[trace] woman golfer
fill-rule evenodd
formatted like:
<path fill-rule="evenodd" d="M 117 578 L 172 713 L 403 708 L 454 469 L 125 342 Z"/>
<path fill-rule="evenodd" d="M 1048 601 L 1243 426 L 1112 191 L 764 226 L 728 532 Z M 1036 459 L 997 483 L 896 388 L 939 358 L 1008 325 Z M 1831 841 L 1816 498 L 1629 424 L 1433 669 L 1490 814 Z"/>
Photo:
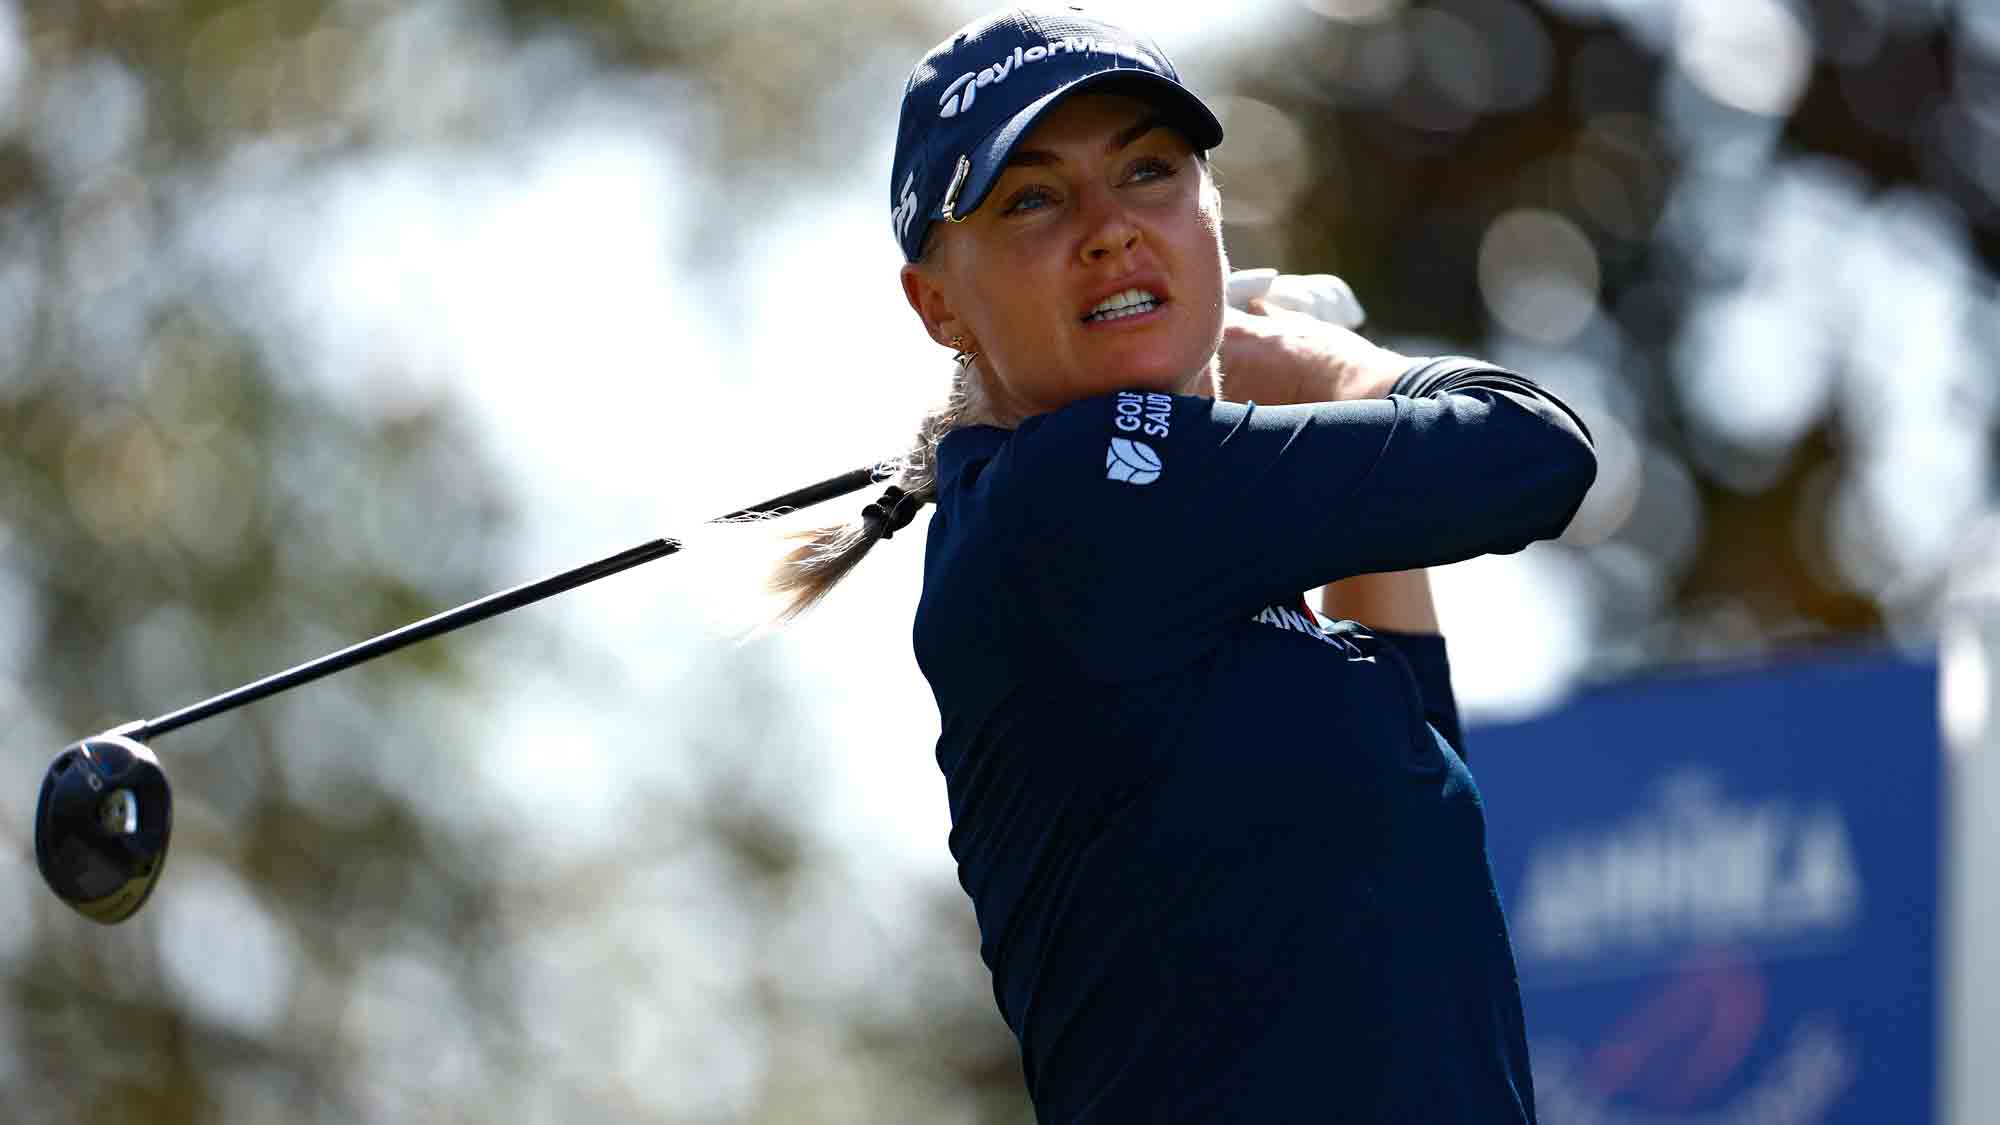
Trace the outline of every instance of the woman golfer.
<path fill-rule="evenodd" d="M 1423 569 L 1558 535 L 1594 478 L 1594 453 L 1575 415 L 1528 380 L 1467 358 L 1409 359 L 1305 318 L 1226 314 L 1219 197 L 1204 155 L 1223 139 L 1219 124 L 1151 40 L 1069 8 L 1003 12 L 968 25 L 917 64 L 904 95 L 890 197 L 905 294 L 930 336 L 960 357 L 949 403 L 926 422 L 899 481 L 852 524 L 812 534 L 777 576 L 798 610 L 824 593 L 865 551 L 935 502 L 913 642 L 943 719 L 936 757 L 948 781 L 953 856 L 974 905 L 1000 1011 L 1016 1036 L 1037 1116 L 1044 1122 L 1528 1122 L 1535 1116 L 1515 967 L 1486 854 L 1481 801 L 1467 766 Z M 1319 620 L 1301 594 L 1332 582 Z"/>

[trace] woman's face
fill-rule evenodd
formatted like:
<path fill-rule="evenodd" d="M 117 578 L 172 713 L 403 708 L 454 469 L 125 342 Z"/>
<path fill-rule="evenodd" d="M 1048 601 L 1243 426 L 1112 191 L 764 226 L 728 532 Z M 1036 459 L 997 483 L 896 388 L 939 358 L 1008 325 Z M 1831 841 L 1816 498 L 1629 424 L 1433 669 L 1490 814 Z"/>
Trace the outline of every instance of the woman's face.
<path fill-rule="evenodd" d="M 931 253 L 902 272 L 906 294 L 940 344 L 960 335 L 977 351 L 996 410 L 1018 418 L 1053 410 L 1076 400 L 1121 389 L 1194 391 L 1208 372 L 1221 340 L 1225 268 L 1218 195 L 1188 142 L 1141 99 L 1089 93 L 1063 103 L 1022 140 L 982 205 L 962 223 L 937 223 Z"/>

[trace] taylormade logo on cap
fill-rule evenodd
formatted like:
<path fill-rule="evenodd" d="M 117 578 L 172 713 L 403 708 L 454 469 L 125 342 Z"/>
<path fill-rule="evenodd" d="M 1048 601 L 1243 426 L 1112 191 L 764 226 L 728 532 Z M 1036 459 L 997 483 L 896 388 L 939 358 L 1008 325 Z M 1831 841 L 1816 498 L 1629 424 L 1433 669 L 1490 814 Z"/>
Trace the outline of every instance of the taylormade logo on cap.
<path fill-rule="evenodd" d="M 907 262 L 920 261 L 934 221 L 961 221 L 976 212 L 1006 165 L 1012 150 L 1068 92 L 1085 82 L 1147 101 L 1202 152 L 1221 142 L 1221 124 L 1195 94 L 1188 90 L 1158 44 L 1142 34 L 1096 18 L 1078 4 L 1006 8 L 970 22 L 922 56 L 905 82 L 889 182 L 891 225 Z"/>
<path fill-rule="evenodd" d="M 1121 53 L 1113 46 L 1093 37 L 1066 37 L 1035 46 L 1015 47 L 1011 53 L 977 71 L 968 71 L 962 74 L 947 87 L 940 99 L 939 118 L 951 118 L 974 104 L 979 88 L 1002 83 L 1021 66 L 1041 61 L 1060 53 Z"/>
<path fill-rule="evenodd" d="M 900 192 L 900 197 L 896 206 L 892 212 L 892 224 L 900 241 L 908 238 L 910 225 L 916 217 L 918 209 L 918 202 L 914 192 L 916 174 L 913 169 L 906 178 Z"/>

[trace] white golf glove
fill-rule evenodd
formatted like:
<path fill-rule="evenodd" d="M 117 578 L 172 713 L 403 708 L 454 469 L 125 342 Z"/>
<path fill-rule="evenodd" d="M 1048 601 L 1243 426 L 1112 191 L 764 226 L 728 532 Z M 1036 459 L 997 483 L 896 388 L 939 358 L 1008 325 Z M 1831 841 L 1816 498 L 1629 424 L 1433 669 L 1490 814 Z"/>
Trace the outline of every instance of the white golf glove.
<path fill-rule="evenodd" d="M 1280 274 L 1276 269 L 1260 268 L 1233 271 L 1227 283 L 1226 301 L 1232 307 L 1245 311 L 1248 301 L 1261 297 L 1270 305 L 1302 313 L 1349 330 L 1358 329 L 1365 321 L 1365 313 L 1351 289 L 1341 278 L 1327 274 L 1300 275 Z"/>

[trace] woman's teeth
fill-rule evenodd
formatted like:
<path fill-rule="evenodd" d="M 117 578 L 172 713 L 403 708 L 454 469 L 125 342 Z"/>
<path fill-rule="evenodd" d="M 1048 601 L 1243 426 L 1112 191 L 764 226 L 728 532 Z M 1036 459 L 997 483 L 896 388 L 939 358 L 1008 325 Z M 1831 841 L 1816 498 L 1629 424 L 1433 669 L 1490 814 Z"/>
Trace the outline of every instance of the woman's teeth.
<path fill-rule="evenodd" d="M 1100 302 L 1083 318 L 1087 322 L 1098 322 L 1118 319 L 1151 311 L 1161 303 L 1153 293 L 1140 289 L 1127 289 Z"/>

